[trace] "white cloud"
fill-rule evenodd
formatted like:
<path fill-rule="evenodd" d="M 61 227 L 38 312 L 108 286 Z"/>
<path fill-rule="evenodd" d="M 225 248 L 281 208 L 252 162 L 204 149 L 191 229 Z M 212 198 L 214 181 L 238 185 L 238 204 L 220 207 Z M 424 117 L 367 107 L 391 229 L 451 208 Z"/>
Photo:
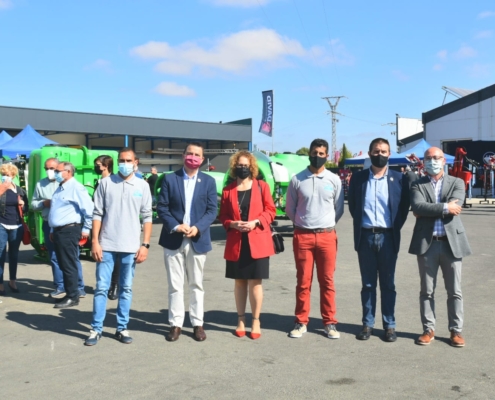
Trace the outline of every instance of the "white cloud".
<path fill-rule="evenodd" d="M 183 85 L 179 85 L 174 82 L 161 82 L 158 86 L 154 88 L 154 91 L 160 94 L 165 96 L 188 97 L 192 97 L 196 96 L 196 92 L 192 89 L 188 87 Z"/>
<path fill-rule="evenodd" d="M 13 4 L 11 0 L 0 0 L 0 10 L 4 10 L 13 7 Z"/>
<path fill-rule="evenodd" d="M 338 39 L 331 39 L 328 45 L 332 48 L 330 53 L 325 47 L 319 46 L 314 46 L 309 50 L 312 54 L 318 64 L 323 65 L 331 64 L 346 65 L 351 65 L 355 63 L 355 59 L 347 50 L 344 44 Z"/>
<path fill-rule="evenodd" d="M 394 70 L 393 69 L 392 74 L 396 79 L 400 81 L 405 82 L 410 80 L 410 76 L 407 75 L 403 72 L 399 70 Z"/>
<path fill-rule="evenodd" d="M 475 36 L 475 39 L 482 39 L 491 38 L 493 35 L 493 31 L 491 30 L 484 30 L 486 31 L 482 31 L 478 32 Z"/>
<path fill-rule="evenodd" d="M 478 78 L 485 78 L 490 76 L 492 71 L 494 70 L 493 65 L 476 63 L 471 66 L 467 68 L 468 72 L 471 77 Z"/>
<path fill-rule="evenodd" d="M 245 8 L 263 6 L 274 0 L 209 0 L 209 4 L 210 3 L 217 6 L 241 7 Z"/>
<path fill-rule="evenodd" d="M 229 72 L 238 74 L 251 69 L 255 66 L 263 65 L 273 67 L 287 66 L 291 57 L 310 61 L 314 60 L 320 64 L 336 63 L 345 64 L 353 63 L 353 58 L 346 50 L 344 45 L 337 40 L 333 41 L 334 55 L 330 55 L 326 48 L 316 46 L 306 50 L 299 41 L 280 35 L 276 31 L 265 28 L 259 29 L 245 30 L 213 40 L 190 41 L 174 46 L 168 43 L 152 41 L 130 50 L 130 54 L 145 60 L 161 60 L 154 69 L 163 73 L 178 75 L 186 75 L 198 70 L 203 73 L 209 73 L 213 71 Z"/>
<path fill-rule="evenodd" d="M 444 69 L 444 65 L 442 64 L 436 64 L 433 66 L 433 70 L 436 71 L 440 71 Z"/>
<path fill-rule="evenodd" d="M 101 59 L 97 59 L 96 61 L 88 65 L 83 69 L 88 70 L 102 70 L 106 72 L 113 72 L 113 71 L 111 67 L 111 62 L 107 60 Z"/>
<path fill-rule="evenodd" d="M 448 54 L 447 50 L 443 50 L 439 51 L 436 55 L 440 60 L 446 60 L 448 56 Z"/>
<path fill-rule="evenodd" d="M 494 17 L 495 15 L 495 11 L 485 11 L 478 14 L 478 16 L 479 19 L 482 19 L 490 17 Z"/>
<path fill-rule="evenodd" d="M 453 57 L 458 60 L 463 59 L 475 57 L 477 55 L 477 51 L 471 47 L 470 47 L 466 45 L 462 45 L 454 54 L 453 52 Z"/>

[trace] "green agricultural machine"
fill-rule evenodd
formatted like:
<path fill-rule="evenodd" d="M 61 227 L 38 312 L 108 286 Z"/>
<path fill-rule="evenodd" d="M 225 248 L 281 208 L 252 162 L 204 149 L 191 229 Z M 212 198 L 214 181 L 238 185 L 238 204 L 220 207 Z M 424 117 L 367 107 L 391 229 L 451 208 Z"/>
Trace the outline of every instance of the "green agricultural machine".
<path fill-rule="evenodd" d="M 106 155 L 111 156 L 114 160 L 114 165 L 117 165 L 118 155 L 117 151 L 103 150 L 90 150 L 85 147 L 77 148 L 54 146 L 48 145 L 40 149 L 32 151 L 29 160 L 28 174 L 26 174 L 26 185 L 29 201 L 31 203 L 37 182 L 46 177 L 46 172 L 44 169 L 44 163 L 49 158 L 56 158 L 60 161 L 70 162 L 74 164 L 75 168 L 75 179 L 86 187 L 90 196 L 93 197 L 95 185 L 100 176 L 95 173 L 94 168 L 94 159 L 101 155 Z M 38 256 L 44 259 L 46 256 L 44 242 L 49 239 L 43 237 L 41 213 L 30 209 L 28 215 L 27 222 L 31 232 L 32 238 L 32 245 L 38 253 Z M 91 243 L 89 240 L 86 245 L 81 249 L 82 254 L 89 256 Z"/>
<path fill-rule="evenodd" d="M 302 156 L 294 154 L 279 154 L 269 157 L 263 153 L 256 151 L 252 153 L 257 159 L 261 179 L 268 183 L 277 210 L 276 217 L 285 217 L 286 194 L 289 183 L 293 176 L 306 168 L 309 164 L 308 156 Z M 211 176 L 215 179 L 216 183 L 218 203 L 219 208 L 223 189 L 227 185 L 232 181 L 228 173 L 216 172 L 203 172 Z M 172 172 L 172 171 L 164 173 L 160 176 L 156 183 L 155 190 L 155 194 L 158 199 L 158 197 L 164 175 Z"/>

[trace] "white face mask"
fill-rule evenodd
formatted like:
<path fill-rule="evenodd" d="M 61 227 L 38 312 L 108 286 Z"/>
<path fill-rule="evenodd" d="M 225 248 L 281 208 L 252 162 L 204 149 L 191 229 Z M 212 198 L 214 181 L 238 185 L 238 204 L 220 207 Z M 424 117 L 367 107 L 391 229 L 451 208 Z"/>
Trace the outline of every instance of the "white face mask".
<path fill-rule="evenodd" d="M 52 181 L 55 180 L 55 171 L 53 170 L 46 170 L 46 172 L 48 179 Z"/>
<path fill-rule="evenodd" d="M 434 176 L 438 175 L 443 169 L 443 164 L 442 160 L 437 160 L 431 159 L 433 160 L 429 160 L 425 161 L 424 165 L 426 170 L 429 175 Z"/>
<path fill-rule="evenodd" d="M 9 182 L 13 181 L 11 180 L 13 179 L 9 176 L 2 176 L 2 183 Z"/>

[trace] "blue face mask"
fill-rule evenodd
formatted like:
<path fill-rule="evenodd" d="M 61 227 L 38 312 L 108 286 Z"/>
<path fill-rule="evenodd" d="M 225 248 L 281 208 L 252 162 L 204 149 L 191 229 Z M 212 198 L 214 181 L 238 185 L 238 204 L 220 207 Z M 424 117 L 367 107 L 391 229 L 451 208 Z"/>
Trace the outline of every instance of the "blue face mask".
<path fill-rule="evenodd" d="M 12 180 L 12 178 L 8 176 L 2 176 L 2 183 L 9 182 L 13 181 Z"/>
<path fill-rule="evenodd" d="M 61 183 L 65 180 L 64 179 L 61 172 L 57 171 L 55 171 L 55 180 L 59 183 Z"/>
<path fill-rule="evenodd" d="M 433 160 L 425 160 L 424 165 L 426 170 L 429 175 L 434 176 L 438 175 L 443 169 L 443 165 L 442 160 L 437 160 L 431 159 Z"/>
<path fill-rule="evenodd" d="M 119 172 L 125 177 L 129 176 L 130 174 L 134 172 L 134 164 L 120 163 L 118 165 Z"/>

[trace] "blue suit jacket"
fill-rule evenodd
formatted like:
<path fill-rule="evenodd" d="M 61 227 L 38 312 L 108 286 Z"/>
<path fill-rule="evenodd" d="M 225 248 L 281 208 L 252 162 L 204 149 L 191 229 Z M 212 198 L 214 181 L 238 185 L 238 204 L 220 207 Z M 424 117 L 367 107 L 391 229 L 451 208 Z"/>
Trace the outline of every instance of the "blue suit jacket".
<path fill-rule="evenodd" d="M 388 169 L 388 176 L 389 208 L 391 211 L 391 217 L 393 226 L 394 244 L 397 253 L 399 252 L 400 242 L 400 231 L 407 218 L 410 205 L 408 178 L 401 173 Z M 354 234 L 354 246 L 356 251 L 358 251 L 360 241 L 366 191 L 370 172 L 368 168 L 353 174 L 350 183 L 348 193 L 348 200 L 349 210 L 353 218 Z"/>
<path fill-rule="evenodd" d="M 185 210 L 184 171 L 181 167 L 181 169 L 165 176 L 162 182 L 157 209 L 158 215 L 163 220 L 163 225 L 159 241 L 160 245 L 168 249 L 175 250 L 181 246 L 183 239 L 183 234 L 175 232 L 171 234 L 172 229 L 183 223 Z M 205 253 L 212 250 L 210 232 L 210 226 L 216 218 L 217 214 L 217 197 L 215 180 L 210 176 L 198 171 L 197 181 L 195 187 L 191 206 L 190 225 L 198 228 L 199 234 L 192 238 L 192 245 L 195 251 L 199 253 Z"/>

